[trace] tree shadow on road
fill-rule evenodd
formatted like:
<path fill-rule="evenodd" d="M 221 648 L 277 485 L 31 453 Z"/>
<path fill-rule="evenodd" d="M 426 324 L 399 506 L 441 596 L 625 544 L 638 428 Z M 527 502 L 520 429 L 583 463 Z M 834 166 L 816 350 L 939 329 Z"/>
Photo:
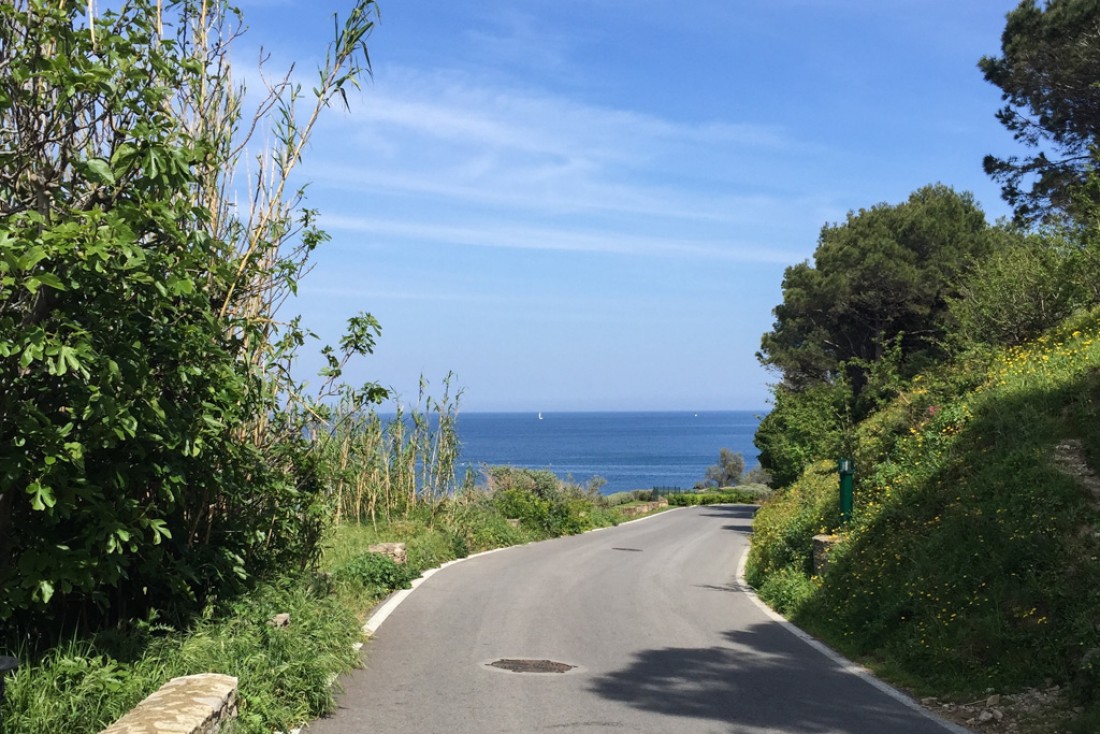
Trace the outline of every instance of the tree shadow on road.
<path fill-rule="evenodd" d="M 754 505 L 712 505 L 706 507 L 706 511 L 700 514 L 705 517 L 713 517 L 728 518 L 737 522 L 722 526 L 724 529 L 747 535 L 752 535 L 752 522 L 755 514 L 759 508 Z"/>
<path fill-rule="evenodd" d="M 728 643 L 711 648 L 664 648 L 639 652 L 629 667 L 595 679 L 590 689 L 599 696 L 645 710 L 670 716 L 710 720 L 727 724 L 730 732 L 780 731 L 802 734 L 944 734 L 944 729 L 852 675 L 777 625 L 764 623 L 722 633 Z"/>

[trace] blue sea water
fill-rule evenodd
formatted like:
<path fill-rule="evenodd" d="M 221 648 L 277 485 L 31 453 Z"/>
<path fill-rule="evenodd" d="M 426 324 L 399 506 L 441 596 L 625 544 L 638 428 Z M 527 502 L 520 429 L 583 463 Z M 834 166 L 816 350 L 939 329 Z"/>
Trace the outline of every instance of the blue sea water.
<path fill-rule="evenodd" d="M 597 475 L 607 480 L 603 493 L 660 487 L 691 488 L 704 477 L 707 467 L 716 463 L 720 449 L 724 447 L 743 454 L 747 469 L 756 465 L 758 452 L 751 441 L 764 411 L 727 411 L 719 412 L 611 412 L 543 413 L 541 421 L 536 413 L 459 413 L 457 428 L 461 445 L 459 477 L 470 467 L 476 470 L 485 465 L 506 465 L 550 470 L 562 477 L 570 474 L 576 482 L 585 483 Z"/>

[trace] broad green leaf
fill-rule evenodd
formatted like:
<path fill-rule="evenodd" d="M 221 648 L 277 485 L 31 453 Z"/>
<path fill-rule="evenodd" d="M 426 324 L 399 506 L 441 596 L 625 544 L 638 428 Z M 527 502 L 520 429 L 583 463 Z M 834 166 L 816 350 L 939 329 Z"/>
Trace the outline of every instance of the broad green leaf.
<path fill-rule="evenodd" d="M 34 595 L 44 603 L 48 603 L 54 594 L 54 587 L 52 583 L 46 580 L 41 580 L 38 584 L 38 588 Z"/>
<path fill-rule="evenodd" d="M 117 182 L 114 173 L 110 165 L 106 160 L 98 158 L 87 160 L 86 164 L 90 177 L 98 183 L 109 185 L 113 185 Z"/>
<path fill-rule="evenodd" d="M 55 506 L 56 500 L 51 488 L 43 486 L 40 482 L 36 481 L 31 483 L 27 488 L 27 494 L 31 495 L 31 507 L 36 511 L 44 511 L 47 507 L 51 508 Z"/>

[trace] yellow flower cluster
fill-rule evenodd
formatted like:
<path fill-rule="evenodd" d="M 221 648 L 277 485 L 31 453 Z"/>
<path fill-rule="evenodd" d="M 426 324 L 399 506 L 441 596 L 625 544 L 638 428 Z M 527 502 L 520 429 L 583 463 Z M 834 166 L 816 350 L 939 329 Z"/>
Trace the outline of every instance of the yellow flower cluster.
<path fill-rule="evenodd" d="M 1054 340 L 1046 336 L 1041 337 L 1030 344 L 1008 349 L 991 371 L 986 388 L 1029 389 L 1051 386 L 1078 375 L 1080 371 L 1100 358 L 1100 344 L 1095 333 L 1085 333 L 1076 329 L 1064 340 Z"/>

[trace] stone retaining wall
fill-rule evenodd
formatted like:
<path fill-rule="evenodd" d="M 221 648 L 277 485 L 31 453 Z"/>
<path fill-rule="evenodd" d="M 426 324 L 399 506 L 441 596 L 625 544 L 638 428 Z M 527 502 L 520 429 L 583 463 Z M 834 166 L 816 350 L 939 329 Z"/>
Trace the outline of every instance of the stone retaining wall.
<path fill-rule="evenodd" d="M 201 674 L 171 679 L 122 718 L 101 732 L 101 734 L 217 734 L 236 714 L 237 678 L 218 674 Z"/>
<path fill-rule="evenodd" d="M 662 497 L 657 501 L 633 505 L 620 506 L 618 509 L 626 516 L 631 517 L 644 515 L 669 506 L 668 499 Z"/>

